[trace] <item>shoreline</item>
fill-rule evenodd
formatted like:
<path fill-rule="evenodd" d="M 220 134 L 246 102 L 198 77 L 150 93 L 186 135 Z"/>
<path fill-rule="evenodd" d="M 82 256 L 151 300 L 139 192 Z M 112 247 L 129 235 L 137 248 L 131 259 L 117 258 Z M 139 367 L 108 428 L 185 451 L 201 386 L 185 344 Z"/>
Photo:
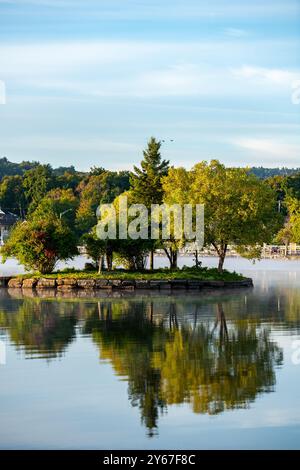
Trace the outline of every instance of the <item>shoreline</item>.
<path fill-rule="evenodd" d="M 235 288 L 244 287 L 253 287 L 253 280 L 250 278 L 245 278 L 234 280 L 215 280 L 185 279 L 180 278 L 168 279 L 133 279 L 87 278 L 89 277 L 79 279 L 68 277 L 62 277 L 56 278 L 52 277 L 34 277 L 30 278 L 14 277 L 0 278 L 0 286 L 3 288 L 28 290 L 41 290 L 50 289 L 58 291 L 80 291 L 85 290 L 92 291 L 96 290 L 113 291 L 125 291 L 148 290 L 171 291 L 184 290 L 200 291 L 204 289 Z"/>

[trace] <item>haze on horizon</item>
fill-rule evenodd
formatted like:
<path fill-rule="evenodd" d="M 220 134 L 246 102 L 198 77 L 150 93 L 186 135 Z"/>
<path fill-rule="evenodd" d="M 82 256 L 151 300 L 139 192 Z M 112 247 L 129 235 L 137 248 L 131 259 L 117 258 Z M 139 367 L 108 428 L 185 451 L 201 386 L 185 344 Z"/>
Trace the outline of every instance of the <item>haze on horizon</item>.
<path fill-rule="evenodd" d="M 190 167 L 199 160 L 215 158 L 232 166 L 298 167 L 300 159 L 300 106 L 292 103 L 293 84 L 300 79 L 300 0 L 223 0 L 149 1 L 137 2 L 133 0 L 0 0 L 0 78 L 6 85 L 6 105 L 0 105 L 0 157 L 5 156 L 11 161 L 38 160 L 56 167 L 72 165 L 81 170 L 87 170 L 94 165 L 114 169 L 131 169 L 132 165 L 139 162 L 147 140 L 152 135 L 165 141 L 162 148 L 163 154 L 172 164 Z"/>

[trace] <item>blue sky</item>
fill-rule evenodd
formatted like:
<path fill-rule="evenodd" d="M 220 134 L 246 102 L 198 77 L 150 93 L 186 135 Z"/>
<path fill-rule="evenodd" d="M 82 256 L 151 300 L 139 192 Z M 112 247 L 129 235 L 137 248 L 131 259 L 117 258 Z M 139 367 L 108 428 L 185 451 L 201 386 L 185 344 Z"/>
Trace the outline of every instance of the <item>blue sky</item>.
<path fill-rule="evenodd" d="M 300 106 L 292 103 L 293 86 L 300 80 L 300 0 L 159 0 L 0 0 L 0 78 L 6 85 L 6 105 L 0 105 L 0 154 L 15 162 L 25 159 L 51 163 L 55 166 L 72 164 L 85 171 L 94 165 L 115 169 L 129 169 L 141 159 L 143 148 L 151 134 L 166 141 L 161 151 L 173 164 L 190 167 L 199 160 L 216 158 L 228 165 L 300 166 Z"/>

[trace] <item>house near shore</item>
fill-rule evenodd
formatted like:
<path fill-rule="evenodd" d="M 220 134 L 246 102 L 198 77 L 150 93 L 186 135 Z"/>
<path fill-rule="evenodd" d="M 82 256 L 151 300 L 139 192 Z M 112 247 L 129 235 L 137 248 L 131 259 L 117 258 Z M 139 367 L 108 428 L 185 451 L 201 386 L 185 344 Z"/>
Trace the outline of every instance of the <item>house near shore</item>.
<path fill-rule="evenodd" d="M 9 212 L 5 212 L 0 209 L 0 245 L 1 247 L 4 243 L 9 234 L 9 232 L 13 225 L 17 222 L 18 218 L 15 214 Z"/>

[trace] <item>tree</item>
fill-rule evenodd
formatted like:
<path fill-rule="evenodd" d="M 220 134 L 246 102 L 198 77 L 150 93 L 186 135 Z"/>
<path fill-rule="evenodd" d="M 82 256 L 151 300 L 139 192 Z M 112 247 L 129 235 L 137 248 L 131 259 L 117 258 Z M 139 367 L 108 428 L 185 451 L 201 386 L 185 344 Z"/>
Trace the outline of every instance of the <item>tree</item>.
<path fill-rule="evenodd" d="M 146 269 L 146 262 L 150 247 L 152 246 L 151 240 L 146 240 L 140 239 L 134 240 L 130 239 L 124 240 L 118 239 L 114 248 L 115 254 L 115 258 L 127 269 L 134 271 L 140 271 Z"/>
<path fill-rule="evenodd" d="M 130 185 L 133 197 L 136 202 L 145 204 L 148 207 L 155 203 L 161 204 L 163 197 L 163 192 L 161 178 L 167 174 L 170 161 L 162 160 L 160 152 L 161 142 L 157 140 L 152 136 L 148 143 L 147 149 L 143 153 L 144 158 L 141 162 L 141 169 L 134 165 L 134 171 L 130 176 Z"/>
<path fill-rule="evenodd" d="M 44 274 L 52 272 L 56 264 L 60 260 L 67 260 L 78 254 L 77 243 L 76 237 L 63 220 L 53 213 L 49 213 L 43 218 L 32 216 L 25 221 L 17 223 L 13 228 L 5 244 L 1 250 L 4 263 L 8 257 L 15 257 L 28 270 L 34 270 Z"/>
<path fill-rule="evenodd" d="M 23 175 L 24 172 L 33 168 L 38 165 L 38 162 L 32 162 L 24 161 L 18 164 L 19 163 L 14 163 L 9 161 L 6 157 L 2 157 L 1 159 L 0 157 L 0 180 L 4 177 L 6 176 Z"/>
<path fill-rule="evenodd" d="M 289 215 L 288 221 L 286 225 L 286 231 L 287 229 L 290 236 L 289 241 L 296 243 L 300 243 L 300 200 L 295 198 L 287 198 L 286 204 L 288 209 Z"/>
<path fill-rule="evenodd" d="M 141 169 L 134 165 L 134 171 L 130 177 L 130 183 L 131 191 L 134 202 L 144 204 L 149 209 L 151 208 L 151 204 L 162 204 L 163 198 L 162 177 L 167 174 L 169 166 L 169 161 L 162 159 L 160 152 L 161 142 L 156 140 L 153 136 L 148 143 L 147 149 L 143 153 L 144 158 L 141 162 Z M 153 269 L 153 249 L 151 250 L 150 265 L 150 269 Z"/>
<path fill-rule="evenodd" d="M 206 243 L 212 244 L 216 250 L 219 257 L 218 270 L 222 271 L 228 245 L 233 243 L 242 254 L 246 246 L 255 247 L 271 240 L 277 231 L 281 218 L 277 211 L 275 194 L 269 186 L 245 169 L 235 168 L 227 168 L 214 159 L 210 164 L 203 162 L 196 165 L 192 170 L 193 183 L 191 187 L 191 196 L 194 203 L 205 203 L 205 235 Z"/>
<path fill-rule="evenodd" d="M 64 189 L 56 188 L 51 190 L 43 197 L 38 205 L 34 213 L 35 218 L 45 218 L 49 214 L 53 214 L 62 219 L 68 226 L 70 228 L 75 232 L 75 223 L 76 211 L 78 207 L 79 201 L 71 189 Z"/>
<path fill-rule="evenodd" d="M 293 198 L 300 199 L 300 174 L 299 172 L 296 174 L 294 174 L 287 177 L 284 181 L 283 186 L 287 195 Z"/>
<path fill-rule="evenodd" d="M 106 258 L 106 262 L 108 271 L 112 270 L 113 253 L 115 244 L 115 240 L 108 240 L 110 239 L 103 240 L 97 237 L 96 231 L 96 227 L 94 227 L 91 232 L 87 233 L 82 236 L 82 242 L 88 256 L 90 258 L 94 261 L 96 267 L 99 273 L 102 271 L 104 263 L 104 257 Z"/>
<path fill-rule="evenodd" d="M 46 195 L 48 191 L 54 187 L 54 178 L 52 173 L 52 169 L 50 165 L 38 165 L 32 169 L 25 172 L 23 182 L 24 193 L 27 201 L 29 205 L 29 211 L 32 212 L 36 209 L 41 199 Z"/>
<path fill-rule="evenodd" d="M 186 204 L 190 204 L 190 186 L 192 182 L 190 172 L 183 168 L 170 168 L 167 175 L 162 178 L 162 185 L 164 193 L 164 203 L 169 205 L 178 204 L 182 207 Z M 163 241 L 162 245 L 170 263 L 170 268 L 173 269 L 177 267 L 178 250 L 184 246 L 185 242 L 184 238 L 179 239 L 175 239 L 174 234 L 174 221 L 172 221 L 171 232 L 171 236 L 170 240 Z"/>
<path fill-rule="evenodd" d="M 22 186 L 22 177 L 18 175 L 13 176 L 5 176 L 2 180 L 0 184 L 0 204 L 2 209 L 10 211 L 18 214 L 23 219 L 26 208 L 26 201 L 24 193 Z"/>
<path fill-rule="evenodd" d="M 145 269 L 147 256 L 153 245 L 152 240 L 147 238 L 146 239 L 142 238 L 133 239 L 129 237 L 123 239 L 119 232 L 120 230 L 120 203 L 121 197 L 126 197 L 129 205 L 133 203 L 131 191 L 128 191 L 115 198 L 111 206 L 113 210 L 106 214 L 100 213 L 98 224 L 104 224 L 103 228 L 111 223 L 115 228 L 114 238 L 97 239 L 98 235 L 97 226 L 94 227 L 89 235 L 83 237 L 84 242 L 89 244 L 91 249 L 96 252 L 95 253 L 98 258 L 97 252 L 99 249 L 99 255 L 102 256 L 102 251 L 105 247 L 106 254 L 107 266 L 108 270 L 112 270 L 112 263 L 113 257 L 121 264 L 128 269 L 133 270 L 141 270 Z M 129 225 L 135 220 L 135 217 L 127 214 L 126 218 Z"/>
<path fill-rule="evenodd" d="M 112 202 L 115 198 L 129 187 L 129 176 L 127 172 L 110 172 L 101 168 L 99 169 L 94 168 L 89 177 L 81 182 L 77 188 L 80 198 L 80 204 L 77 213 L 77 218 L 76 225 L 81 234 L 88 232 L 97 222 L 96 211 L 99 204 Z"/>
<path fill-rule="evenodd" d="M 195 204 L 205 204 L 205 244 L 214 246 L 219 257 L 218 270 L 222 272 L 227 250 L 229 244 L 234 244 L 241 254 L 245 254 L 249 257 L 258 257 L 257 246 L 271 240 L 277 231 L 282 221 L 282 216 L 278 214 L 275 193 L 267 184 L 245 169 L 237 168 L 227 168 L 216 160 L 212 160 L 209 165 L 206 161 L 196 164 L 190 172 L 180 169 L 170 171 L 164 182 L 169 195 L 172 194 L 173 201 L 181 204 L 187 202 Z M 186 176 L 183 179 L 183 171 Z"/>

